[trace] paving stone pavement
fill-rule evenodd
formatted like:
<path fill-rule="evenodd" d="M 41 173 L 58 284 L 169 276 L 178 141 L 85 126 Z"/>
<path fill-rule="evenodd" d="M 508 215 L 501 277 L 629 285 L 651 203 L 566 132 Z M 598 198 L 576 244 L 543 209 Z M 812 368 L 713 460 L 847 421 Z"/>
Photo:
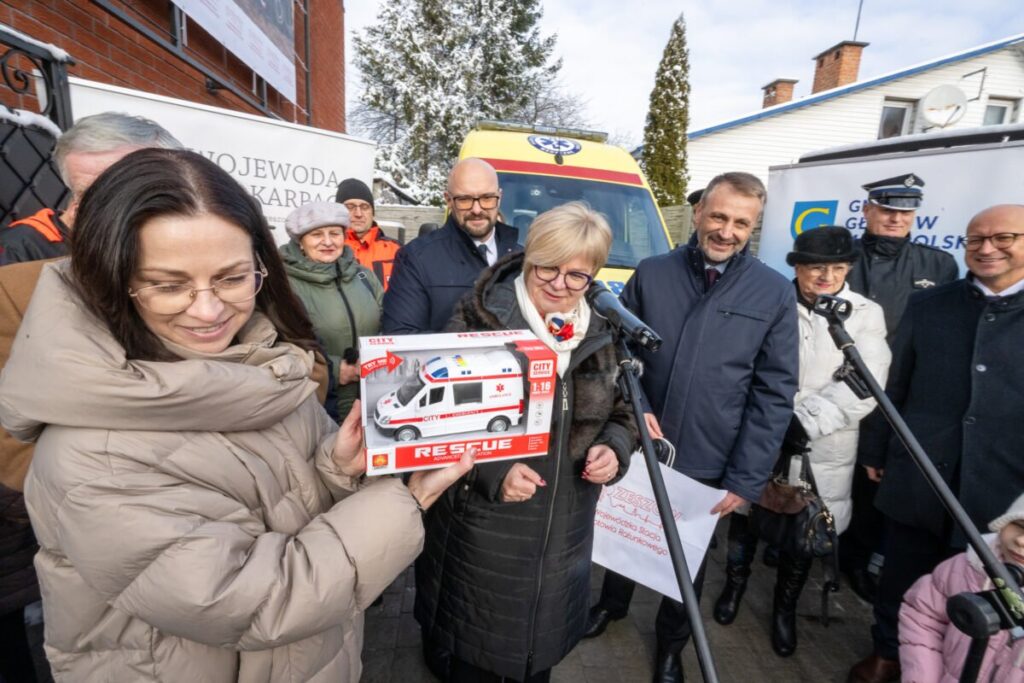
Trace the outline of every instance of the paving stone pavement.
<path fill-rule="evenodd" d="M 771 607 L 775 570 L 762 565 L 759 556 L 736 622 L 725 628 L 711 619 L 711 607 L 724 582 L 724 542 L 711 552 L 702 611 L 720 682 L 748 683 L 797 681 L 804 682 L 842 683 L 850 666 L 870 651 L 871 608 L 845 587 L 830 598 L 830 626 L 820 625 L 820 565 L 816 565 L 798 604 L 798 650 L 791 658 L 779 658 L 772 652 L 769 639 Z M 553 670 L 552 683 L 646 683 L 651 680 L 655 648 L 654 621 L 660 595 L 638 586 L 628 618 L 612 623 L 602 637 L 583 641 Z M 435 683 L 435 679 L 426 668 L 421 654 L 419 628 L 412 614 L 415 590 L 413 574 L 410 568 L 385 591 L 383 605 L 370 608 L 366 615 L 363 683 Z M 702 681 L 700 668 L 692 646 L 686 647 L 683 658 L 687 681 Z M 597 599 L 604 570 L 595 566 L 592 578 L 593 601 Z M 719 526 L 719 537 L 724 540 L 724 525 Z"/>

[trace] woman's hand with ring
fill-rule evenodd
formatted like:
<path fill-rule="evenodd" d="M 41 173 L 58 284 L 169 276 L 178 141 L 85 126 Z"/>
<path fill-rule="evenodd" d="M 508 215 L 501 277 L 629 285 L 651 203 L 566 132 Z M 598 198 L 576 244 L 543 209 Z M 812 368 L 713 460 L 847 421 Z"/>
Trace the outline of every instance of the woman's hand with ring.
<path fill-rule="evenodd" d="M 614 451 L 608 445 L 600 444 L 591 447 L 587 453 L 583 475 L 584 479 L 595 484 L 606 484 L 616 476 L 619 468 L 618 459 Z"/>

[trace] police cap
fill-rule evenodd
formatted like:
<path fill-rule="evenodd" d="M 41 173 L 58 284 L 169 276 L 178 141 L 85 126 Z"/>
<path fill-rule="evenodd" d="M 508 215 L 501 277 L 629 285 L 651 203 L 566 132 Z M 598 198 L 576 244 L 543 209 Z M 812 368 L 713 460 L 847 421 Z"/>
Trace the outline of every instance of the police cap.
<path fill-rule="evenodd" d="M 910 173 L 904 175 L 888 178 L 863 185 L 862 188 L 868 192 L 868 199 L 869 203 L 896 210 L 905 211 L 912 211 L 919 208 L 923 199 L 923 193 L 922 189 L 925 183 L 917 174 Z"/>

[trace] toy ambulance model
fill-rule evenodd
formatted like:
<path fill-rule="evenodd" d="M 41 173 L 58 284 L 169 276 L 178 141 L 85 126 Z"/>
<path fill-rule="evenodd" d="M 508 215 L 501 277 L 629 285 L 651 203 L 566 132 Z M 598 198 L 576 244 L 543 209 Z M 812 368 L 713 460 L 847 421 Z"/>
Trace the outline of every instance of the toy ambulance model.
<path fill-rule="evenodd" d="M 398 441 L 411 441 L 424 437 L 480 430 L 504 432 L 521 422 L 524 411 L 524 378 L 520 363 L 511 351 L 497 351 L 433 357 L 421 367 L 417 373 L 396 390 L 382 396 L 377 402 L 373 417 L 376 428 L 386 436 L 393 436 Z"/>

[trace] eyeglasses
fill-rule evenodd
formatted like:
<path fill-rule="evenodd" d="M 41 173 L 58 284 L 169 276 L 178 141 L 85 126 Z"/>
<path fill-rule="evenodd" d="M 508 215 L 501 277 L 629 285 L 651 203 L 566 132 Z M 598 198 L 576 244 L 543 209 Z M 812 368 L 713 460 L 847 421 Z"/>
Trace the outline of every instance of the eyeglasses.
<path fill-rule="evenodd" d="M 460 195 L 462 196 L 452 196 L 451 200 L 457 210 L 468 210 L 472 208 L 474 203 L 479 203 L 481 209 L 488 210 L 493 209 L 497 207 L 500 199 L 500 194 L 495 194 L 491 193 L 478 196 Z"/>
<path fill-rule="evenodd" d="M 260 290 L 268 274 L 265 266 L 257 259 L 259 270 L 230 275 L 214 280 L 211 287 L 198 289 L 183 283 L 164 283 L 128 290 L 129 296 L 137 300 L 141 306 L 158 315 L 176 315 L 184 312 L 193 304 L 199 292 L 210 291 L 224 303 L 241 303 L 254 299 Z"/>
<path fill-rule="evenodd" d="M 850 269 L 850 265 L 845 263 L 838 263 L 836 264 L 821 264 L 807 265 L 806 267 L 815 277 L 820 277 L 828 273 L 833 273 L 837 275 L 845 275 Z"/>
<path fill-rule="evenodd" d="M 549 283 L 555 281 L 559 275 L 563 275 L 563 281 L 567 289 L 574 291 L 580 291 L 586 289 L 594 279 L 590 274 L 577 271 L 570 271 L 563 273 L 558 267 L 548 266 L 534 266 L 533 270 L 537 277 L 544 282 Z"/>
<path fill-rule="evenodd" d="M 966 250 L 971 251 L 978 250 L 987 241 L 991 241 L 994 247 L 1000 249 L 1004 249 L 1013 245 L 1017 238 L 1024 235 L 1024 233 L 999 233 L 987 236 L 966 236 L 965 239 Z"/>
<path fill-rule="evenodd" d="M 351 213 L 366 213 L 371 211 L 372 207 L 368 202 L 347 202 L 342 205 Z"/>

